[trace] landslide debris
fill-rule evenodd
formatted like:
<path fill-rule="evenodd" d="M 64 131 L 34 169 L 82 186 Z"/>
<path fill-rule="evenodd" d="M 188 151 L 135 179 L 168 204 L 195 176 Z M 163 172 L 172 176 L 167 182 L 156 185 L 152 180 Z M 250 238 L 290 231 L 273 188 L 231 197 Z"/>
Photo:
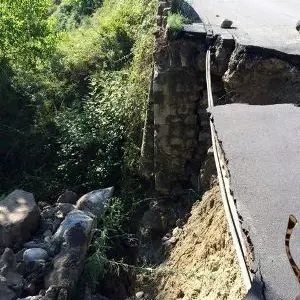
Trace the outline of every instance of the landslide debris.
<path fill-rule="evenodd" d="M 243 299 L 245 293 L 239 267 L 237 261 L 235 250 L 229 233 L 226 219 L 220 195 L 219 187 L 215 186 L 204 195 L 201 202 L 197 202 L 192 208 L 191 215 L 187 222 L 183 227 L 173 231 L 173 237 L 175 232 L 177 242 L 164 263 L 159 267 L 159 271 L 152 275 L 138 275 L 137 291 L 143 291 L 144 295 L 144 299 L 155 299 L 159 300 L 178 299 L 207 299 L 211 300 L 216 299 Z"/>

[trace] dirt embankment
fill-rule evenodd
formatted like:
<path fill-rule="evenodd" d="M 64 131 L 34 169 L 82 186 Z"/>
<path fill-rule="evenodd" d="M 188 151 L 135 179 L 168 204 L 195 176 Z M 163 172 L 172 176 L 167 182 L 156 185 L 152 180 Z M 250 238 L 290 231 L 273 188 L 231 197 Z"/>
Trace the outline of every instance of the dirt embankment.
<path fill-rule="evenodd" d="M 242 299 L 245 294 L 245 290 L 243 284 L 232 240 L 228 231 L 228 227 L 218 187 L 214 187 L 203 196 L 202 201 L 195 204 L 191 212 L 191 216 L 188 221 L 178 233 L 177 229 L 177 243 L 171 251 L 169 257 L 161 267 L 164 271 L 151 277 L 143 275 L 139 276 L 139 284 L 138 289 L 144 291 L 146 299 L 168 300 L 169 299 L 207 299 L 211 300 L 218 299 L 228 299 L 233 300 Z"/>

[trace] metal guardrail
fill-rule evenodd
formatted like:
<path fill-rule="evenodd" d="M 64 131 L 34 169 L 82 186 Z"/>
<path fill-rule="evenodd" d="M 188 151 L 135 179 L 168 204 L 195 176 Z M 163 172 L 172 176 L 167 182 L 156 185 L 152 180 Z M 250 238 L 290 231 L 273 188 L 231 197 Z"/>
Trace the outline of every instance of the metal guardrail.
<path fill-rule="evenodd" d="M 230 186 L 228 177 L 228 173 L 226 170 L 226 164 L 222 151 L 214 126 L 212 119 L 210 119 L 210 125 L 213 149 L 215 162 L 217 170 L 219 184 L 224 207 L 231 234 L 236 251 L 242 275 L 246 289 L 249 290 L 251 287 L 252 276 L 247 266 L 246 259 L 247 252 L 246 247 L 244 240 L 243 235 L 238 216 L 234 200 L 230 192 Z M 211 84 L 211 75 L 210 68 L 211 64 L 210 60 L 211 54 L 210 50 L 207 50 L 206 57 L 206 80 L 207 86 L 208 104 L 208 108 L 211 109 L 214 105 Z"/>

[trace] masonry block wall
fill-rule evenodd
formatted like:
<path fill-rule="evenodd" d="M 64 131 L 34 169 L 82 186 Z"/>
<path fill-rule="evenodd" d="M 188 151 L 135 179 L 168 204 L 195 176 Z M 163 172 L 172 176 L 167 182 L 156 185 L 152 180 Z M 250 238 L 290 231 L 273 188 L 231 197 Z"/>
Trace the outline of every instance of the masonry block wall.
<path fill-rule="evenodd" d="M 207 105 L 205 73 L 205 58 L 207 47 L 205 35 L 198 35 L 183 32 L 176 36 L 172 35 L 166 26 L 167 15 L 172 4 L 168 1 L 161 1 L 158 10 L 157 22 L 158 28 L 156 35 L 155 64 L 149 96 L 147 115 L 144 131 L 144 138 L 142 148 L 141 171 L 147 178 L 154 178 L 156 190 L 164 194 L 174 194 L 190 188 L 200 193 L 199 178 L 200 170 L 207 155 L 207 151 L 211 145 L 209 119 L 206 111 Z"/>
<path fill-rule="evenodd" d="M 198 177 L 202 159 L 205 155 L 210 142 L 210 137 L 207 133 L 207 129 L 209 125 L 206 111 L 205 86 L 205 73 L 199 68 L 200 56 L 205 55 L 205 44 L 199 40 L 180 39 L 163 43 L 158 43 L 157 46 L 153 84 L 154 137 L 154 163 L 155 185 L 158 191 L 168 194 L 191 186 L 195 189 L 198 189 Z"/>

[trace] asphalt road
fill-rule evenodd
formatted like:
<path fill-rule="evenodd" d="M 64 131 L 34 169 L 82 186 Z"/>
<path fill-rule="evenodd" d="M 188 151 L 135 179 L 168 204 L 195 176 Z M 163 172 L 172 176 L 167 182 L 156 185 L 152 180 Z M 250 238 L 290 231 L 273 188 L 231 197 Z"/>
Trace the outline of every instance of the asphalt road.
<path fill-rule="evenodd" d="M 300 17 L 300 0 L 190 0 L 186 0 L 197 12 L 204 23 L 210 23 L 213 27 L 214 32 L 220 32 L 220 25 L 223 20 L 227 18 L 233 21 L 233 26 L 237 28 L 228 30 L 234 37 L 239 44 L 256 46 L 273 49 L 290 54 L 300 54 L 300 35 L 296 29 L 296 24 Z"/>
<path fill-rule="evenodd" d="M 212 108 L 212 113 L 216 130 L 226 156 L 231 176 L 231 185 L 237 204 L 237 209 L 243 220 L 243 228 L 249 230 L 251 240 L 254 247 L 254 268 L 257 272 L 254 278 L 254 288 L 249 294 L 248 299 L 264 299 L 261 286 L 265 285 L 265 299 L 270 300 L 284 299 L 289 300 L 294 300 L 296 295 L 300 294 L 300 286 L 289 264 L 285 250 L 285 234 L 289 215 L 294 214 L 300 220 L 300 108 L 290 104 L 284 104 L 264 106 L 254 106 L 243 104 L 231 104 Z M 300 223 L 295 229 L 291 239 L 291 250 L 295 260 L 300 265 Z"/>

